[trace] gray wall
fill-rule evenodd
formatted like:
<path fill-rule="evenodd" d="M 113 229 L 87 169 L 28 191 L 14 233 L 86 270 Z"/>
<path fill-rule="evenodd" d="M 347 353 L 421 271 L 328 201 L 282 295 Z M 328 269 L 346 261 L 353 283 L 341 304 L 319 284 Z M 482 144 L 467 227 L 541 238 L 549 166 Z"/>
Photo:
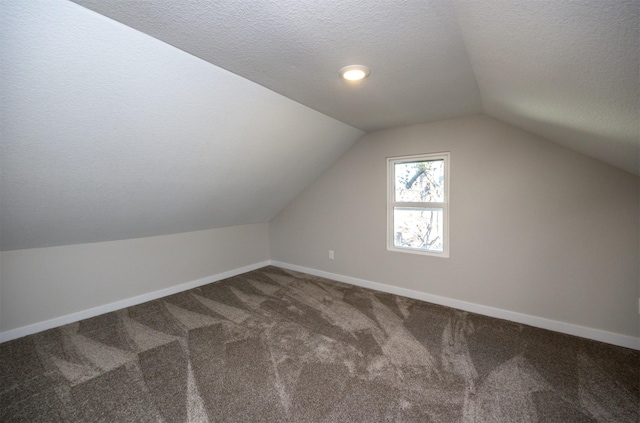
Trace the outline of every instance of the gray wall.
<path fill-rule="evenodd" d="M 101 312 L 111 311 L 107 305 L 120 301 L 126 301 L 138 296 L 152 296 L 155 291 L 171 289 L 177 286 L 256 264 L 265 264 L 269 260 L 267 223 L 256 224 L 153 237 L 96 243 L 0 252 L 0 268 L 2 273 L 0 297 L 0 333 L 39 323 L 37 330 L 47 329 L 46 320 L 67 318 L 74 313 L 85 312 L 97 306 Z M 20 335 L 33 332 L 28 330 Z"/>
<path fill-rule="evenodd" d="M 639 255 L 639 177 L 484 116 L 475 116 L 370 133 L 358 142 L 327 171 L 269 222 L 270 251 L 272 260 L 523 314 L 634 337 L 638 337 Z M 451 151 L 451 176 L 450 209 L 451 257 L 447 259 L 387 251 L 385 246 L 386 204 L 386 156 Z M 335 250 L 335 260 L 328 260 L 329 249 Z"/>

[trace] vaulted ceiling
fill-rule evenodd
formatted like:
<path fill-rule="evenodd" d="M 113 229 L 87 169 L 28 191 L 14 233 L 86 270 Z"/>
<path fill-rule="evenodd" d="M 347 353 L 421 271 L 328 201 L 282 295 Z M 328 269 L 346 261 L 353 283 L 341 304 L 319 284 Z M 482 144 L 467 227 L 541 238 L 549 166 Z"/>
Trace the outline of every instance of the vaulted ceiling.
<path fill-rule="evenodd" d="M 284 0 L 73 0 L 1 0 L 0 9 L 1 102 L 0 107 L 0 239 L 3 250 L 125 239 L 267 221 L 367 131 L 481 113 L 484 113 L 633 173 L 639 174 L 639 0 L 539 0 L 400 0 L 394 1 L 350 0 L 331 2 Z M 373 72 L 361 84 L 346 84 L 338 78 L 338 70 L 348 64 L 366 64 Z"/>
<path fill-rule="evenodd" d="M 260 0 L 190 1 L 164 0 L 72 0 L 119 21 L 354 127 L 367 131 L 482 112 L 626 170 L 639 173 L 639 16 L 639 0 L 537 0 L 408 0 L 388 1 L 354 0 L 340 1 Z M 337 77 L 338 70 L 348 64 L 365 64 L 372 69 L 371 77 L 359 86 L 347 87 Z"/>

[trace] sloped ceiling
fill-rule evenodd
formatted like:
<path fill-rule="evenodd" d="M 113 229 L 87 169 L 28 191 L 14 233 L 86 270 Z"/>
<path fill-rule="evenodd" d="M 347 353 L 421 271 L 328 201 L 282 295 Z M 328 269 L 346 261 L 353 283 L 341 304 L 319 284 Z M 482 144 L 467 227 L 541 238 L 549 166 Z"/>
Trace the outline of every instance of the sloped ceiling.
<path fill-rule="evenodd" d="M 366 131 L 482 112 L 639 175 L 640 128 L 639 53 L 640 1 L 636 0 L 535 0 L 422 0 L 386 1 L 358 0 L 315 2 L 292 0 L 193 0 L 186 2 L 175 0 L 72 0 L 253 81 L 348 124 Z M 354 63 L 367 64 L 373 72 L 361 86 L 347 87 L 336 78 L 339 68 Z"/>
<path fill-rule="evenodd" d="M 0 199 L 0 239 L 3 250 L 113 240 L 267 221 L 367 131 L 478 113 L 485 113 L 633 173 L 640 174 L 639 1 L 438 0 L 308 2 L 296 0 L 126 0 L 2 0 L 0 14 L 2 73 Z M 337 76 L 339 68 L 356 62 L 371 67 L 372 75 L 360 84 L 344 84 Z"/>
<path fill-rule="evenodd" d="M 471 1 L 461 0 L 457 2 L 460 23 L 482 99 L 484 113 L 633 173 L 639 174 L 640 130 L 640 32 L 640 0 L 616 0 L 544 1 L 510 0 Z"/>
<path fill-rule="evenodd" d="M 64 0 L 2 1 L 0 57 L 2 62 L 0 118 L 1 141 L 0 148 L 0 235 L 3 250 L 10 250 L 115 240 L 200 230 L 267 221 L 361 137 L 361 131 L 96 13 Z"/>
<path fill-rule="evenodd" d="M 152 1 L 74 0 L 78 3 L 168 43 L 348 124 L 366 131 L 478 113 L 482 111 L 481 99 L 459 26 L 454 3 L 449 0 L 376 1 L 353 0 L 334 2 L 287 0 L 268 1 L 256 0 L 195 1 L 157 0 Z M 338 70 L 350 64 L 366 64 L 373 72 L 364 84 L 346 84 L 338 78 Z"/>

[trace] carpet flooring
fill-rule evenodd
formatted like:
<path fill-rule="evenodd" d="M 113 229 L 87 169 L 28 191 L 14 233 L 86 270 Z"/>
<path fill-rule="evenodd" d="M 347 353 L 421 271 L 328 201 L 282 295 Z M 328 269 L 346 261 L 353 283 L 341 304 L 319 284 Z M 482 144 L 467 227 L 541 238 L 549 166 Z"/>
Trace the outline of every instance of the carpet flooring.
<path fill-rule="evenodd" d="M 640 405 L 640 352 L 370 290 L 270 266 L 175 295 L 0 344 L 0 420 L 5 422 L 511 422 L 638 422 Z"/>

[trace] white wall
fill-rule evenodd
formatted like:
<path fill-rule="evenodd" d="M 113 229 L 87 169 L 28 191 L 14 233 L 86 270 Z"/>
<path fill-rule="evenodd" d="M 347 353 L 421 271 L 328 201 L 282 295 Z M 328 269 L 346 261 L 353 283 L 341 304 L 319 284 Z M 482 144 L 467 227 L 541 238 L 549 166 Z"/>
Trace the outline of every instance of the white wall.
<path fill-rule="evenodd" d="M 639 177 L 487 117 L 477 116 L 374 132 L 362 138 L 326 172 L 280 212 L 270 223 L 270 248 L 272 260 L 319 271 L 379 283 L 466 303 L 536 317 L 634 338 L 639 336 L 638 302 L 639 290 Z M 391 156 L 451 151 L 451 201 L 450 205 L 451 257 L 447 259 L 386 251 L 386 158 Z M 328 260 L 328 250 L 335 250 L 335 260 Z"/>
<path fill-rule="evenodd" d="M 265 265 L 269 259 L 267 223 L 256 224 L 153 237 L 96 243 L 0 252 L 0 336 L 6 339 L 13 338 L 155 298 Z"/>

